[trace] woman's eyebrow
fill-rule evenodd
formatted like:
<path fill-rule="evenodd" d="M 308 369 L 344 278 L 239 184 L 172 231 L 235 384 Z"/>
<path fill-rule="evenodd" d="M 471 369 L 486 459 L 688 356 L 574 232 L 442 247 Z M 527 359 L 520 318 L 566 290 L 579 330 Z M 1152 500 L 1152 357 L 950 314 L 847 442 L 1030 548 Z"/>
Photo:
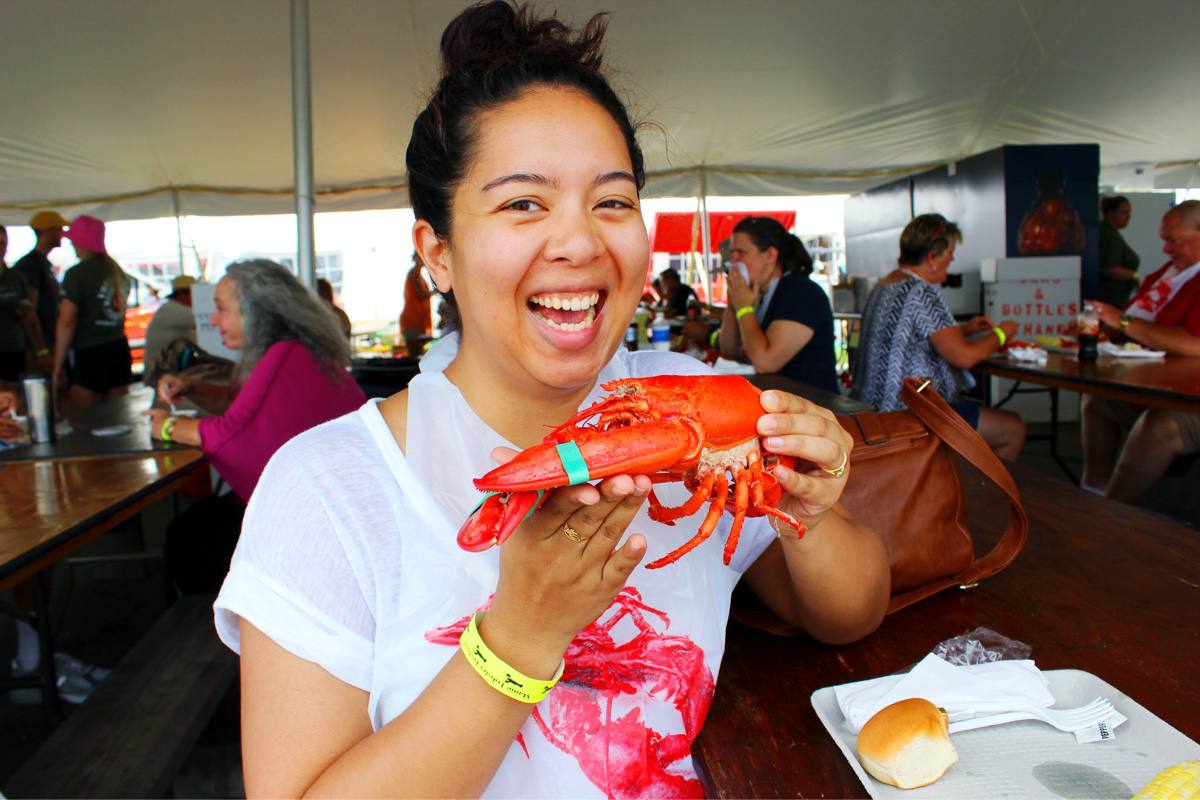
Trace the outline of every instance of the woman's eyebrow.
<path fill-rule="evenodd" d="M 485 192 L 502 185 L 513 182 L 531 183 L 543 185 L 553 188 L 557 188 L 559 182 L 543 175 L 535 173 L 514 173 L 493 179 L 483 186 L 481 191 Z"/>
<path fill-rule="evenodd" d="M 602 174 L 594 180 L 593 185 L 597 186 L 614 181 L 627 181 L 636 185 L 636 182 L 632 174 L 626 171 L 620 170 Z"/>
<path fill-rule="evenodd" d="M 494 188 L 510 183 L 531 183 L 555 188 L 559 188 L 559 181 L 537 173 L 514 173 L 495 178 L 484 185 L 480 190 L 486 192 Z M 598 175 L 592 183 L 596 186 L 615 181 L 627 181 L 636 185 L 633 175 L 627 171 L 617 170 Z"/>

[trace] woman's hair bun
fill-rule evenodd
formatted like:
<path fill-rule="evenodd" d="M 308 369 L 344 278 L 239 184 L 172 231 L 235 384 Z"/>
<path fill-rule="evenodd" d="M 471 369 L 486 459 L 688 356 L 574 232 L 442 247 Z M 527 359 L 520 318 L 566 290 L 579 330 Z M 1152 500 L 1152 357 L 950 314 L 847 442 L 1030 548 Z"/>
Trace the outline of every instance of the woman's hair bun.
<path fill-rule="evenodd" d="M 596 14 L 576 33 L 557 18 L 537 18 L 528 6 L 516 7 L 506 0 L 491 0 L 470 7 L 450 23 L 443 33 L 440 45 L 444 76 L 467 73 L 480 78 L 499 68 L 521 63 L 531 65 L 573 65 L 598 72 L 602 63 L 602 44 L 607 24 L 607 14 Z"/>

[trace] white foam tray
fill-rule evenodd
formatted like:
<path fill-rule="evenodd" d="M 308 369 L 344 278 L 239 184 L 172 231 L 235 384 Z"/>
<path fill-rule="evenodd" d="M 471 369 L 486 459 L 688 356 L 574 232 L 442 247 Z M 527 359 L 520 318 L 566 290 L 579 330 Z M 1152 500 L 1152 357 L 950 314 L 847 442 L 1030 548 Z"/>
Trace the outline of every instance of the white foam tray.
<path fill-rule="evenodd" d="M 810 699 L 817 714 L 872 798 L 953 798 L 976 797 L 1001 798 L 1059 797 L 1076 798 L 1129 798 L 1149 782 L 1162 769 L 1182 761 L 1200 759 L 1200 746 L 1120 691 L 1090 673 L 1078 670 L 1044 670 L 1057 707 L 1067 708 L 1082 705 L 1101 695 L 1109 700 L 1129 720 L 1116 729 L 1114 740 L 1077 745 L 1073 734 L 1061 732 L 1042 722 L 1024 721 L 958 733 L 951 737 L 960 758 L 937 783 L 917 789 L 904 790 L 876 781 L 865 772 L 855 753 L 856 736 L 847 725 L 836 702 L 833 686 L 816 690 Z"/>

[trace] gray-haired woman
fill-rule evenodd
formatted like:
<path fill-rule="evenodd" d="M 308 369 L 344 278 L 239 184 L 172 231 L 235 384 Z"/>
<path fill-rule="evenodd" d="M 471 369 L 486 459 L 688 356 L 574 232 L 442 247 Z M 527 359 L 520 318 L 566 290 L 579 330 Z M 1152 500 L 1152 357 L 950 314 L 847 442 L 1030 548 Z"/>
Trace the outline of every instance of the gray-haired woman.
<path fill-rule="evenodd" d="M 317 425 L 357 409 L 366 399 L 347 371 L 348 344 L 331 309 L 281 265 L 265 260 L 247 260 L 231 265 L 215 289 L 215 310 L 209 319 L 228 348 L 241 351 L 242 356 L 226 393 L 224 413 L 199 420 L 178 418 L 160 409 L 150 411 L 152 435 L 161 440 L 200 445 L 240 501 L 231 510 L 238 520 L 270 457 L 289 439 Z M 211 532 L 199 532 L 205 546 L 177 561 L 187 566 L 188 575 L 174 577 L 181 591 L 215 591 L 225 573 L 239 527 L 234 524 L 226 549 L 213 547 Z M 193 395 L 207 407 L 221 406 L 221 388 L 196 382 L 182 375 L 166 375 L 158 383 L 159 396 L 170 404 L 183 395 Z M 167 538 L 168 573 L 172 571 L 172 538 L 180 548 L 184 539 L 197 539 L 191 535 Z"/>

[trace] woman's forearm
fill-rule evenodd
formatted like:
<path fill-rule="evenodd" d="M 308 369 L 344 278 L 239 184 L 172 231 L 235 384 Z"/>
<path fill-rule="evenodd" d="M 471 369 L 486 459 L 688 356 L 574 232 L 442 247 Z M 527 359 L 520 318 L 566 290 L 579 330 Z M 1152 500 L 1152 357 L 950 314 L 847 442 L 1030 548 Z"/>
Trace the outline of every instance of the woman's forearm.
<path fill-rule="evenodd" d="M 830 643 L 844 643 L 859 639 L 875 630 L 882 621 L 890 595 L 890 572 L 888 555 L 881 539 L 873 530 L 845 514 L 839 506 L 831 511 L 799 541 L 793 536 L 781 535 L 781 543 L 791 583 L 797 615 L 807 631 L 819 640 Z"/>
<path fill-rule="evenodd" d="M 323 771 L 304 795 L 310 797 L 456 797 L 479 796 L 492 780 L 534 706 L 505 697 L 487 685 L 460 654 L 456 654 L 405 712 L 350 749 Z"/>

